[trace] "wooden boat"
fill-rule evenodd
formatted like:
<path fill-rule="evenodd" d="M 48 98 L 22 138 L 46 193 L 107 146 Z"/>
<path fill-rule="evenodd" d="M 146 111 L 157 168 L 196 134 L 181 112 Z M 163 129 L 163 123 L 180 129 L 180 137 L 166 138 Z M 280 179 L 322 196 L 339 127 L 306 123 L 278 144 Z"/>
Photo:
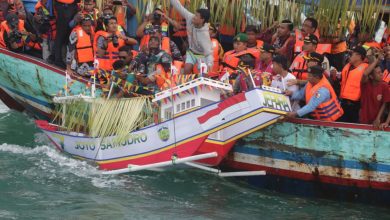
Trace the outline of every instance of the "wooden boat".
<path fill-rule="evenodd" d="M 0 98 L 9 108 L 21 111 L 25 111 L 36 118 L 50 120 L 53 116 L 54 111 L 53 97 L 63 90 L 65 85 L 65 71 L 54 66 L 46 63 L 39 59 L 26 55 L 16 53 L 0 48 Z M 70 93 L 78 94 L 87 92 L 86 88 L 90 82 L 86 79 L 82 78 L 78 78 L 70 77 L 73 79 Z M 97 85 L 96 93 L 97 95 L 101 94 L 101 91 Z"/>
<path fill-rule="evenodd" d="M 226 161 L 226 165 L 231 168 L 241 170 L 256 170 L 261 169 L 267 172 L 266 176 L 248 178 L 249 183 L 263 188 L 301 195 L 348 200 L 356 200 L 366 203 L 373 203 L 390 206 L 390 128 L 383 131 L 375 129 L 370 125 L 325 122 L 306 119 L 296 119 L 291 121 L 272 125 L 260 131 L 253 133 L 238 140 Z"/>

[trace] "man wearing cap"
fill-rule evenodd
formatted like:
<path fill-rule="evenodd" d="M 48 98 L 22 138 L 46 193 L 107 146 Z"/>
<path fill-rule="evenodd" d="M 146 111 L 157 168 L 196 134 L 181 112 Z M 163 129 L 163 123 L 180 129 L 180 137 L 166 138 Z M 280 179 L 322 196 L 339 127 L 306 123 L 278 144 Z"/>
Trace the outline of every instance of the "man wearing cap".
<path fill-rule="evenodd" d="M 266 85 L 269 86 L 271 82 L 273 74 L 273 72 L 272 59 L 275 52 L 275 48 L 271 45 L 267 43 L 265 43 L 259 48 L 261 53 L 260 56 L 259 62 L 256 67 L 255 70 L 255 74 L 254 79 L 256 86 Z M 264 82 L 267 81 L 268 83 Z"/>
<path fill-rule="evenodd" d="M 168 37 L 164 36 L 162 30 L 161 31 L 161 26 L 155 25 L 154 28 L 154 30 L 150 32 L 150 36 L 158 37 L 160 39 L 161 43 L 161 44 L 160 48 L 166 52 L 171 55 L 172 59 L 176 61 L 183 61 L 183 58 L 177 45 Z"/>
<path fill-rule="evenodd" d="M 186 26 L 187 30 L 188 40 L 189 47 L 186 53 L 186 58 L 184 70 L 184 74 L 190 74 L 193 70 L 194 65 L 198 63 L 198 70 L 202 62 L 207 65 L 208 69 L 212 69 L 213 63 L 213 55 L 212 44 L 211 39 L 209 33 L 209 27 L 208 23 L 210 18 L 210 12 L 208 9 L 200 8 L 196 10 L 195 14 L 190 12 L 181 4 L 179 0 L 170 0 L 171 6 L 177 10 L 186 21 Z"/>
<path fill-rule="evenodd" d="M 85 16 L 81 21 L 81 25 L 76 26 L 72 31 L 69 38 L 69 43 L 66 60 L 68 74 L 73 74 L 77 73 L 77 74 L 85 77 L 88 71 L 94 69 L 94 59 L 93 38 L 94 34 L 93 27 L 93 20 L 89 16 Z"/>
<path fill-rule="evenodd" d="M 151 37 L 148 43 L 148 52 L 140 52 L 132 61 L 129 68 L 131 72 L 135 72 L 137 81 L 140 82 L 141 85 L 146 86 L 156 87 L 162 90 L 166 89 L 175 85 L 171 78 L 170 70 L 172 59 L 170 55 L 164 51 L 160 49 L 160 39 L 157 37 Z"/>
<path fill-rule="evenodd" d="M 303 89 L 300 90 L 293 93 L 287 90 L 285 93 L 287 95 L 292 95 L 291 100 L 306 100 L 306 105 L 300 109 L 292 112 L 288 112 L 286 116 L 292 118 L 297 117 L 301 117 L 310 113 L 310 114 L 313 119 L 327 121 L 335 121 L 343 115 L 343 110 L 340 105 L 336 95 L 332 87 L 327 79 L 323 75 L 323 69 L 319 66 L 315 66 L 308 68 L 308 82 Z"/>
<path fill-rule="evenodd" d="M 307 71 L 306 73 L 307 65 L 307 61 L 303 58 L 306 56 L 311 53 L 316 51 L 316 48 L 318 43 L 318 39 L 314 34 L 310 34 L 304 38 L 303 50 L 300 54 L 296 56 L 290 67 L 290 69 L 293 75 L 299 80 L 306 80 L 307 78 Z"/>
<path fill-rule="evenodd" d="M 344 110 L 345 114 L 339 120 L 343 122 L 358 123 L 359 121 L 360 100 L 361 94 L 361 82 L 364 72 L 368 66 L 364 61 L 366 57 L 366 51 L 362 46 L 357 46 L 352 50 L 352 54 L 349 62 L 343 69 L 341 75 L 341 86 L 340 97 L 341 105 Z"/>
<path fill-rule="evenodd" d="M 234 37 L 233 50 L 226 52 L 223 59 L 223 64 L 227 69 L 228 72 L 232 73 L 238 65 L 240 61 L 242 61 L 245 59 L 248 64 L 252 69 L 255 67 L 256 59 L 258 59 L 260 55 L 258 50 L 254 49 L 248 49 L 247 46 L 248 36 L 244 33 L 239 33 Z"/>
<path fill-rule="evenodd" d="M 30 39 L 31 38 L 35 38 L 35 36 L 31 33 L 27 32 L 24 26 L 24 21 L 19 19 L 17 15 L 10 13 L 12 14 L 8 14 L 5 21 L 1 22 L 0 29 L 0 47 L 9 49 L 10 50 L 16 52 L 20 52 L 18 53 L 24 52 L 24 47 L 26 44 Z"/>
<path fill-rule="evenodd" d="M 324 69 L 324 73 L 328 78 L 329 74 L 329 66 L 327 58 L 323 56 L 323 55 L 316 52 L 312 52 L 303 57 L 306 62 L 307 69 L 308 68 L 312 66 L 316 66 L 316 65 L 320 66 Z M 290 85 L 297 85 L 304 86 L 307 82 L 307 80 L 299 79 L 301 80 L 296 79 L 294 80 L 289 80 L 288 83 Z"/>

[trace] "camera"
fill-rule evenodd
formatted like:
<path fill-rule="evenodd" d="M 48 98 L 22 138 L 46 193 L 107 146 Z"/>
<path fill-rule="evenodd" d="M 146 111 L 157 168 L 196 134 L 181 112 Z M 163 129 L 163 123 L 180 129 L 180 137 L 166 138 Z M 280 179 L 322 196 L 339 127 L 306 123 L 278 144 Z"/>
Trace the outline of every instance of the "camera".
<path fill-rule="evenodd" d="M 15 29 L 9 33 L 9 41 L 12 42 L 17 42 L 21 41 L 22 36 L 23 36 L 21 32 L 20 32 L 16 29 Z"/>
<path fill-rule="evenodd" d="M 122 5 L 122 1 L 120 0 L 114 0 L 113 3 L 113 5 Z"/>
<path fill-rule="evenodd" d="M 161 14 L 160 14 L 156 12 L 154 12 L 153 15 L 153 19 L 156 20 L 160 20 L 161 18 Z"/>
<path fill-rule="evenodd" d="M 112 39 L 113 46 L 115 47 L 115 48 L 119 46 L 119 37 L 117 35 L 113 35 L 111 39 Z"/>

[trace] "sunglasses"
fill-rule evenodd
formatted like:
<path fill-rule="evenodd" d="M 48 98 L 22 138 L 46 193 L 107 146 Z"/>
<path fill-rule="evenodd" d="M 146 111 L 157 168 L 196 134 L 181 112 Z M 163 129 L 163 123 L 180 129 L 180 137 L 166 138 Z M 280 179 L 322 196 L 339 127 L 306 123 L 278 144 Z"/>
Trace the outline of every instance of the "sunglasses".
<path fill-rule="evenodd" d="M 126 56 L 119 56 L 119 59 L 126 59 L 128 57 Z"/>

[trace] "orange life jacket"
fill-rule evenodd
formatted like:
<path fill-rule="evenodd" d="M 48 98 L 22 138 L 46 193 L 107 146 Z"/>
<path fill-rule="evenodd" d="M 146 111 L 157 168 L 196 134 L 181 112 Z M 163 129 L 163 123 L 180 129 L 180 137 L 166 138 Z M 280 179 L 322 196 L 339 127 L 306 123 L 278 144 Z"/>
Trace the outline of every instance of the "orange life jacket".
<path fill-rule="evenodd" d="M 142 38 L 140 42 L 139 47 L 141 48 L 146 45 L 148 45 L 148 43 L 150 39 L 150 34 L 145 34 Z M 161 29 L 163 34 L 163 36 L 168 36 L 168 27 L 169 27 L 167 23 L 163 22 L 161 25 Z M 164 33 L 165 31 L 165 35 Z"/>
<path fill-rule="evenodd" d="M 51 40 L 54 40 L 56 37 L 56 23 L 55 19 L 50 19 L 49 24 L 50 22 L 50 36 Z M 40 8 L 42 8 L 43 13 L 47 16 L 51 15 L 50 14 L 46 7 L 42 5 L 41 1 L 38 1 L 36 5 L 35 6 L 35 12 L 37 13 Z M 48 37 L 49 36 L 45 33 L 42 33 L 42 38 L 47 39 Z"/>
<path fill-rule="evenodd" d="M 227 64 L 232 67 L 237 67 L 240 61 L 240 58 L 238 57 L 245 55 L 245 54 L 249 54 L 253 56 L 256 60 L 257 59 L 260 57 L 260 51 L 256 49 L 253 49 L 249 48 L 245 50 L 238 53 L 237 53 L 233 50 L 226 52 L 224 56 L 223 61 Z M 228 71 L 232 71 L 233 70 L 228 67 Z"/>
<path fill-rule="evenodd" d="M 125 45 L 125 41 L 119 37 L 118 42 L 119 43 L 118 47 L 114 47 L 112 41 L 109 41 L 105 54 L 102 56 L 98 56 L 97 53 L 97 41 L 100 36 L 101 36 L 107 39 L 109 35 L 109 33 L 104 31 L 99 31 L 95 34 L 93 43 L 94 47 L 93 48 L 95 52 L 96 59 L 98 60 L 99 64 L 99 68 L 107 71 L 111 71 L 113 67 L 112 66 L 113 63 L 117 60 L 118 60 L 119 49 L 120 47 Z M 116 35 L 118 36 L 122 33 L 120 31 L 116 31 Z"/>
<path fill-rule="evenodd" d="M 211 77 L 217 76 L 219 75 L 220 65 L 220 56 L 219 58 L 220 50 L 220 45 L 218 40 L 214 38 L 211 39 L 213 50 L 213 64 L 212 68 L 209 72 L 208 75 Z"/>
<path fill-rule="evenodd" d="M 83 30 L 81 26 L 77 26 L 72 30 L 77 34 L 76 53 L 76 57 L 75 55 L 78 64 L 89 62 L 93 62 L 94 60 L 94 54 L 92 38 L 93 37 L 93 33 L 92 32 L 92 36 L 88 34 Z"/>
<path fill-rule="evenodd" d="M 161 90 L 165 90 L 167 89 L 175 86 L 175 84 L 173 80 L 171 80 L 171 75 L 170 73 L 165 71 L 161 64 L 157 64 L 156 66 L 156 70 L 160 70 L 160 73 L 155 75 L 156 79 L 156 83 L 157 87 Z"/>
<path fill-rule="evenodd" d="M 350 62 L 343 68 L 342 72 L 341 87 L 340 98 L 346 99 L 354 101 L 358 101 L 360 100 L 361 92 L 361 80 L 364 72 L 368 65 L 367 63 L 363 63 L 359 65 L 359 66 L 352 70 L 350 70 L 351 66 Z"/>
<path fill-rule="evenodd" d="M 290 70 L 291 70 L 293 75 L 299 80 L 306 80 L 308 76 L 307 69 L 307 62 L 304 58 L 305 54 L 306 53 L 302 52 L 300 54 L 296 56 L 291 65 Z"/>
<path fill-rule="evenodd" d="M 65 4 L 71 4 L 75 1 L 73 0 L 57 0 L 57 2 Z"/>
<path fill-rule="evenodd" d="M 341 53 L 347 51 L 347 45 L 346 41 L 343 41 L 338 43 L 332 44 L 331 53 L 332 54 L 336 54 Z"/>
<path fill-rule="evenodd" d="M 4 40 L 3 36 L 5 31 L 8 35 L 11 31 L 11 30 L 8 25 L 7 21 L 2 21 L 0 25 L 0 47 L 3 48 L 7 48 L 6 43 Z M 25 31 L 24 25 L 24 21 L 19 19 L 18 28 L 19 32 L 21 32 Z M 18 48 L 22 47 L 25 45 L 25 41 L 23 37 L 22 38 L 20 41 L 21 42 L 17 42 Z"/>
<path fill-rule="evenodd" d="M 25 45 L 31 49 L 40 50 L 42 50 L 42 47 L 40 43 L 39 42 L 35 42 L 30 40 L 30 41 Z"/>
<path fill-rule="evenodd" d="M 388 70 L 386 69 L 383 74 L 383 81 L 387 82 L 385 83 L 390 83 L 390 75 Z"/>
<path fill-rule="evenodd" d="M 296 54 L 300 54 L 298 53 L 302 52 L 302 48 L 304 44 L 304 38 L 302 32 L 298 29 L 296 29 L 295 31 L 296 43 L 295 41 L 294 53 Z M 317 44 L 316 52 L 320 54 L 329 53 L 331 53 L 332 44 Z M 314 34 L 315 35 L 319 38 L 319 34 L 317 30 Z"/>
<path fill-rule="evenodd" d="M 324 75 L 321 80 L 317 84 L 313 86 L 311 83 L 307 83 L 305 91 L 306 103 L 307 105 L 312 97 L 317 95 L 319 93 L 317 93 L 320 88 L 325 88 L 329 90 L 330 94 L 330 98 L 328 101 L 324 102 L 317 106 L 317 107 L 311 114 L 314 118 L 314 119 L 326 121 L 335 121 L 342 116 L 344 112 L 340 105 L 336 95 L 332 87 L 329 82 L 326 78 Z"/>

